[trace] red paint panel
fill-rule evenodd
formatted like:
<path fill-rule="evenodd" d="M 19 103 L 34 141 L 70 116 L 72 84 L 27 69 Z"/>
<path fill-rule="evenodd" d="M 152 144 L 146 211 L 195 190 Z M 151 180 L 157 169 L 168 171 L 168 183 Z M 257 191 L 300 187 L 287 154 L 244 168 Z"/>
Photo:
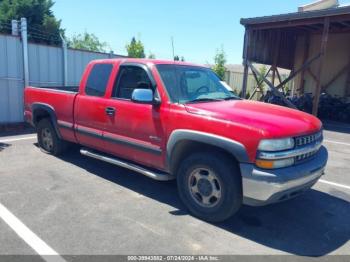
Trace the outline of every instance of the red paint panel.
<path fill-rule="evenodd" d="M 164 134 L 164 124 L 162 120 L 163 112 L 162 107 L 158 108 L 151 105 L 143 104 L 138 104 L 131 101 L 118 99 L 110 99 L 108 102 L 108 106 L 116 108 L 116 112 L 114 116 L 108 116 L 107 125 L 105 135 L 118 140 L 124 140 L 129 142 L 129 146 L 125 143 L 117 143 L 110 140 L 106 140 L 108 153 L 109 152 L 128 159 L 157 168 L 164 169 L 163 155 L 155 152 L 162 150 L 162 145 Z M 151 150 L 146 150 L 147 147 Z"/>

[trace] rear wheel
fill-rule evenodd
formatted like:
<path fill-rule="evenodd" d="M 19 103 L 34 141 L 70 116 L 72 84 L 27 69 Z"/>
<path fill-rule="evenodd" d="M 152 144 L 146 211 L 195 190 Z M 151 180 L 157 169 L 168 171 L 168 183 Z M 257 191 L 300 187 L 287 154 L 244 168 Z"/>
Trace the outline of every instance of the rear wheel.
<path fill-rule="evenodd" d="M 46 118 L 41 120 L 40 121 L 37 126 L 37 137 L 39 145 L 42 151 L 54 155 L 59 155 L 63 153 L 67 148 L 68 144 L 67 142 L 59 138 L 50 120 Z"/>
<path fill-rule="evenodd" d="M 208 152 L 206 153 L 196 153 L 186 158 L 181 164 L 177 173 L 177 179 L 178 189 L 180 197 L 191 213 L 196 216 L 207 221 L 214 222 L 224 221 L 238 211 L 242 203 L 242 189 L 240 173 L 236 164 L 224 154 L 216 152 Z"/>

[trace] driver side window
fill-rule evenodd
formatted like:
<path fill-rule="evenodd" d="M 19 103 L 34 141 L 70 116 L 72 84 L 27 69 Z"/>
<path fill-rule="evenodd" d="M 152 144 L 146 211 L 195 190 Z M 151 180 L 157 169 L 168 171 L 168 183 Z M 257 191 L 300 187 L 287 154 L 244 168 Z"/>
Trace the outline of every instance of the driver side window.
<path fill-rule="evenodd" d="M 143 68 L 136 66 L 120 66 L 118 75 L 117 80 L 114 87 L 113 93 L 113 97 L 130 100 L 134 89 L 152 89 L 152 84 L 146 72 Z"/>

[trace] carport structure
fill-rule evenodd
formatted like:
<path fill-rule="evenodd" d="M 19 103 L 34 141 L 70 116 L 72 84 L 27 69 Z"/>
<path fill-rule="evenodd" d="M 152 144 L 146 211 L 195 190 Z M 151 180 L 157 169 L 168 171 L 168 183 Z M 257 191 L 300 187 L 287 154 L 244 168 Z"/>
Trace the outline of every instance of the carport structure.
<path fill-rule="evenodd" d="M 258 71 L 253 63 L 271 65 L 268 73 L 272 72 L 271 81 L 267 79 L 267 75 L 260 81 L 264 81 L 275 95 L 280 96 L 289 106 L 294 107 L 283 95 L 283 88 L 287 82 L 294 80 L 295 91 L 300 95 L 309 92 L 314 95 L 312 114 L 317 115 L 320 94 L 326 91 L 331 94 L 343 97 L 350 95 L 350 6 L 343 6 L 320 10 L 251 18 L 241 19 L 241 24 L 245 26 L 245 34 L 243 56 L 244 72 L 242 96 L 246 95 L 248 72 L 250 68 L 258 83 Z M 285 80 L 281 79 L 278 68 L 290 69 L 290 75 Z M 257 86 L 256 91 L 261 92 Z M 278 85 L 276 80 L 278 77 Z"/>

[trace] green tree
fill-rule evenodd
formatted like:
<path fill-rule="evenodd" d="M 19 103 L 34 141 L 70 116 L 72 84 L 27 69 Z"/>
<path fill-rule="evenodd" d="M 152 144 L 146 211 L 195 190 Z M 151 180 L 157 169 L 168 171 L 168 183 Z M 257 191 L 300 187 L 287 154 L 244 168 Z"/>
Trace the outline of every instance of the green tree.
<path fill-rule="evenodd" d="M 227 60 L 226 59 L 226 55 L 222 46 L 221 49 L 218 49 L 214 58 L 214 64 L 213 68 L 212 68 L 215 73 L 222 79 L 224 79 L 226 70 L 225 65 Z"/>
<path fill-rule="evenodd" d="M 267 71 L 267 67 L 264 65 L 260 67 L 258 77 L 258 86 L 260 90 L 264 91 L 265 82 L 262 80 L 265 78 Z"/>
<path fill-rule="evenodd" d="M 149 59 L 155 59 L 156 57 L 154 53 L 150 52 L 148 56 Z"/>
<path fill-rule="evenodd" d="M 106 42 L 101 42 L 98 38 L 97 36 L 92 33 L 85 32 L 84 34 L 76 34 L 71 37 L 71 39 L 68 39 L 68 46 L 72 48 L 85 50 L 97 52 L 105 52 L 110 51 L 111 48 L 110 48 Z"/>
<path fill-rule="evenodd" d="M 130 44 L 127 44 L 126 47 L 127 52 L 129 57 L 136 58 L 145 58 L 144 46 L 142 42 L 140 40 L 136 40 L 136 39 L 134 36 L 131 40 Z"/>
<path fill-rule="evenodd" d="M 51 9 L 55 3 L 51 0 L 0 0 L 0 24 L 7 25 L 7 26 L 0 27 L 0 32 L 5 33 L 10 33 L 11 31 L 10 24 L 12 20 L 19 20 L 23 17 L 27 18 L 28 32 L 28 36 L 29 40 L 37 42 L 43 42 L 51 44 L 57 44 L 61 43 L 60 34 L 64 36 L 64 31 L 61 27 L 61 20 L 56 19 Z"/>
<path fill-rule="evenodd" d="M 181 57 L 177 55 L 175 55 L 173 59 L 175 60 L 173 61 L 180 61 L 184 62 L 185 60 L 184 56 L 181 56 Z"/>

